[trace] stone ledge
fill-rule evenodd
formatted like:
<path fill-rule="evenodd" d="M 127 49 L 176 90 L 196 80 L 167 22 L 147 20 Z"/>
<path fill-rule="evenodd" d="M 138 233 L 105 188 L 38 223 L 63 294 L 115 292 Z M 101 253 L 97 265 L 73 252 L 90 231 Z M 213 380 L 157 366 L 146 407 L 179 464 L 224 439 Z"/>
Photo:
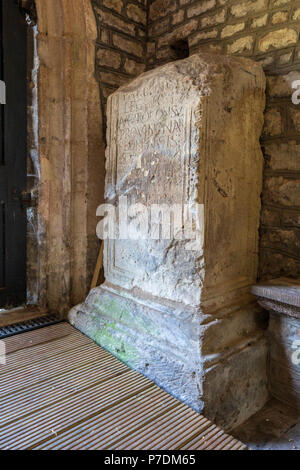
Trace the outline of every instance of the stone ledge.
<path fill-rule="evenodd" d="M 270 314 L 268 331 L 269 353 L 269 387 L 272 395 L 276 398 L 286 403 L 295 408 L 298 412 L 300 408 L 300 350 L 298 346 L 300 334 L 300 280 L 285 278 L 279 278 L 252 287 L 252 293 L 256 295 L 259 305 L 266 309 Z"/>
<path fill-rule="evenodd" d="M 253 286 L 251 290 L 253 294 L 257 296 L 259 304 L 268 310 L 283 313 L 295 317 L 300 318 L 300 280 L 287 278 L 280 278 L 269 281 Z"/>

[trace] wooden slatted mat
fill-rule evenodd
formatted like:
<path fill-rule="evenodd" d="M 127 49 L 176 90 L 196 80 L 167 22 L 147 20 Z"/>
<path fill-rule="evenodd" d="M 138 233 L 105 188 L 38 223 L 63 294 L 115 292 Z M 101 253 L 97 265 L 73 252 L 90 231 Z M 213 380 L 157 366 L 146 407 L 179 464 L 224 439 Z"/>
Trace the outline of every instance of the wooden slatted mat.
<path fill-rule="evenodd" d="M 153 450 L 174 450 L 229 449 L 243 450 L 247 447 L 224 432 L 208 420 L 174 398 L 143 376 L 129 368 L 67 323 L 61 323 L 38 330 L 18 335 L 5 340 L 7 355 L 6 365 L 0 365 L 0 449 L 54 449 Z"/>

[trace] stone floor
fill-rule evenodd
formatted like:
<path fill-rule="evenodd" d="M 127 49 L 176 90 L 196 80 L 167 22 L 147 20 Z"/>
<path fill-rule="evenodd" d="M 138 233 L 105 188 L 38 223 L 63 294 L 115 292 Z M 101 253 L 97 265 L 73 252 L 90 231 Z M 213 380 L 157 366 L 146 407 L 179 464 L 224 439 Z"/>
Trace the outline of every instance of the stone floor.
<path fill-rule="evenodd" d="M 296 410 L 281 402 L 275 399 L 271 399 L 264 408 L 253 416 L 248 421 L 232 432 L 233 436 L 239 439 L 243 442 L 248 445 L 249 450 L 300 450 L 300 415 Z"/>

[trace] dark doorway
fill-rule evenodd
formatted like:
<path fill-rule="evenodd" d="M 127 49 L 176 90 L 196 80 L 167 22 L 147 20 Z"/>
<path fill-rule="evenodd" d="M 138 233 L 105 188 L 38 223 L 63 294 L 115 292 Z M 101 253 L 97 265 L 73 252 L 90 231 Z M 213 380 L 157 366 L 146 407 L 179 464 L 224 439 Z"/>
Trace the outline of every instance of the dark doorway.
<path fill-rule="evenodd" d="M 24 197 L 26 189 L 27 116 L 26 96 L 27 92 L 26 77 L 27 51 L 27 27 L 25 19 L 19 8 L 18 0 L 0 0 L 1 15 L 0 79 L 6 83 L 6 104 L 1 104 L 0 123 L 0 308 L 9 308 L 20 305 L 26 301 L 26 211 L 24 205 Z"/>

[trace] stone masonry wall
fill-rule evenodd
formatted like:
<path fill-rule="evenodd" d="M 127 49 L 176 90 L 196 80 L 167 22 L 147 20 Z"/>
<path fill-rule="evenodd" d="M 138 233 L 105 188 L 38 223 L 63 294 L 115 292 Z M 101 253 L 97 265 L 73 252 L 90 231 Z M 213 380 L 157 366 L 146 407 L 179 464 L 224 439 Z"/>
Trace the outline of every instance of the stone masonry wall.
<path fill-rule="evenodd" d="M 188 41 L 190 54 L 203 50 L 209 50 L 218 53 L 242 55 L 261 62 L 268 77 L 268 90 L 266 114 L 266 121 L 262 143 L 265 159 L 264 188 L 262 198 L 263 203 L 261 227 L 260 262 L 260 277 L 265 279 L 283 276 L 299 277 L 300 273 L 300 105 L 293 105 L 291 99 L 292 93 L 290 72 L 300 70 L 300 44 L 299 40 L 300 22 L 300 1 L 287 0 L 150 0 L 147 54 L 148 67 L 151 68 L 177 58 L 176 43 L 183 40 Z"/>
<path fill-rule="evenodd" d="M 177 40 L 184 39 L 188 40 L 191 53 L 204 49 L 208 49 L 226 54 L 235 54 L 251 57 L 263 63 L 265 70 L 271 72 L 294 68 L 300 63 L 300 46 L 298 41 L 300 26 L 300 1 L 287 0 L 150 0 L 149 11 L 149 27 L 148 62 L 151 66 L 169 61 L 173 54 L 171 46 Z"/>
<path fill-rule="evenodd" d="M 265 279 L 283 276 L 300 277 L 300 105 L 293 105 L 291 99 L 292 92 L 291 80 L 299 78 L 296 73 L 300 68 L 300 0 L 120 0 L 91 0 L 98 24 L 96 75 L 99 82 L 105 127 L 105 110 L 107 97 L 119 87 L 144 71 L 181 57 L 178 47 L 183 49 L 185 40 L 191 54 L 203 50 L 219 53 L 245 56 L 261 62 L 268 78 L 268 87 L 265 128 L 262 143 L 265 159 L 264 188 L 262 196 L 262 208 L 260 254 L 260 277 Z"/>
<path fill-rule="evenodd" d="M 106 103 L 108 96 L 120 86 L 126 83 L 144 71 L 146 67 L 147 16 L 146 0 L 91 0 L 94 10 L 98 27 L 98 33 L 96 57 L 96 76 L 100 85 L 100 91 L 105 127 L 105 115 Z"/>
<path fill-rule="evenodd" d="M 262 209 L 260 243 L 260 274 L 263 279 L 276 278 L 281 276 L 300 277 L 300 105 L 293 105 L 291 98 L 294 91 L 291 86 L 292 81 L 300 78 L 300 72 L 291 72 L 286 75 L 268 76 L 267 81 L 268 85 L 267 92 L 267 105 L 265 115 L 265 123 L 263 136 L 261 141 L 265 159 L 264 186 L 262 197 Z"/>

